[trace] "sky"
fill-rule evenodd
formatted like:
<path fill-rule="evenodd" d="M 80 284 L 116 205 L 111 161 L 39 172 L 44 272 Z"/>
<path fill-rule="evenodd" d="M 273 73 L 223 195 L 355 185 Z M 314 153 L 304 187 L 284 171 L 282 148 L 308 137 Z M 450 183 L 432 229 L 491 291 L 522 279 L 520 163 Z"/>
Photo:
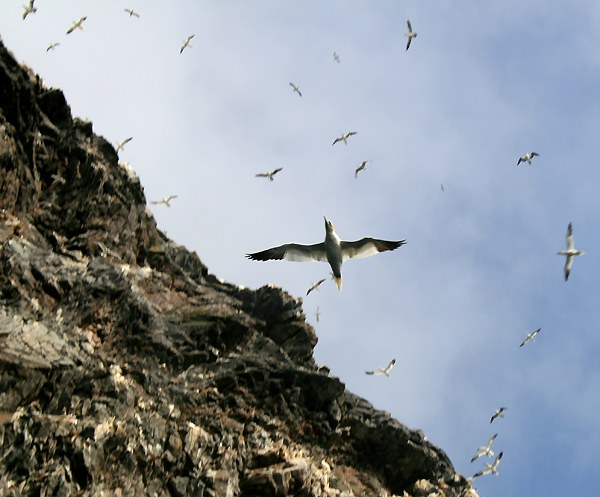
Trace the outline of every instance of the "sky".
<path fill-rule="evenodd" d="M 5 45 L 51 87 L 62 88 L 75 116 L 93 121 L 94 131 L 114 143 L 133 137 L 120 154 L 140 178 L 148 201 L 178 194 L 170 206 L 148 205 L 159 226 L 173 240 L 197 252 L 212 274 L 226 281 L 254 289 L 271 283 L 304 300 L 304 312 L 319 336 L 314 358 L 353 391 L 413 429 L 422 429 L 430 441 L 446 451 L 458 471 L 467 477 L 482 469 L 484 459 L 469 463 L 477 448 L 498 432 L 492 449 L 503 452 L 498 477 L 484 476 L 473 482 L 481 497 L 595 495 L 600 484 L 600 445 L 599 281 L 600 263 L 598 135 L 600 115 L 600 3 L 592 1 L 516 0 L 329 0 L 206 0 L 202 1 L 36 0 L 37 12 L 22 20 L 23 1 L 0 1 L 0 35 Z M 354 240 L 367 236 L 408 242 L 397 250 L 343 264 L 343 292 L 337 290 L 326 263 L 254 262 L 244 255 L 288 242 L 315 244 L 324 239 L 324 216 L 333 221 L 341 239 Z M 575 245 L 587 254 L 575 259 L 568 282 L 563 275 L 567 223 L 573 222 Z M 397 360 L 390 377 L 364 375 L 366 370 L 384 366 L 393 358 Z M 87 16 L 82 32 L 64 33 L 81 16 Z M 407 18 L 418 35 L 406 51 Z M 535 342 L 518 347 L 528 333 L 541 327 Z M 516 165 L 520 155 L 538 152 L 531 164 Z M 272 182 L 254 175 L 282 167 Z M 347 131 L 356 131 L 347 144 L 331 142 Z M 503 419 L 489 420 L 499 406 L 508 407 Z M 321 277 L 327 281 L 307 297 L 306 290 Z M 356 179 L 353 171 L 364 160 L 371 161 Z M 180 53 L 183 40 L 194 33 L 191 46 Z M 130 17 L 123 9 L 132 7 L 141 17 Z M 290 81 L 300 87 L 302 97 L 292 91 Z"/>

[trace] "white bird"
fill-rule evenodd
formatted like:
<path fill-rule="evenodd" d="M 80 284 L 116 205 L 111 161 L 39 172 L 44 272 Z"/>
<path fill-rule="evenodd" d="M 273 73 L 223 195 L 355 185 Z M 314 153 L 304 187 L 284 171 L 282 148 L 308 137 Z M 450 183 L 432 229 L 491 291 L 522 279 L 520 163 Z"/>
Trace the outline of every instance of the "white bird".
<path fill-rule="evenodd" d="M 130 17 L 134 16 L 135 17 L 140 18 L 140 15 L 132 9 L 125 8 L 124 11 L 128 13 Z"/>
<path fill-rule="evenodd" d="M 351 136 L 355 135 L 358 133 L 353 131 L 341 135 L 341 136 L 335 139 L 332 145 L 332 146 L 336 144 L 337 142 L 341 142 L 342 140 L 347 146 L 347 139 Z"/>
<path fill-rule="evenodd" d="M 196 35 L 192 34 L 185 39 L 181 48 L 180 49 L 180 55 L 184 50 L 184 49 L 188 47 L 192 48 L 192 46 L 190 43 L 193 38 Z"/>
<path fill-rule="evenodd" d="M 406 46 L 406 50 L 408 50 L 411 44 L 412 39 L 417 37 L 417 33 L 413 31 L 410 20 L 407 20 L 407 22 L 408 32 L 404 35 L 408 37 L 407 45 Z"/>
<path fill-rule="evenodd" d="M 517 163 L 517 167 L 521 162 L 528 162 L 529 165 L 531 165 L 531 161 L 535 156 L 539 156 L 539 154 L 535 152 L 529 152 L 531 153 L 527 153 L 520 157 Z"/>
<path fill-rule="evenodd" d="M 298 86 L 297 87 L 294 83 L 290 82 L 289 84 L 292 88 L 294 93 L 295 92 L 298 93 L 299 96 L 302 97 L 302 94 Z"/>
<path fill-rule="evenodd" d="M 269 179 L 270 181 L 274 181 L 273 180 L 274 175 L 281 171 L 282 171 L 283 168 L 278 168 L 274 170 L 269 172 L 255 174 L 255 177 L 265 177 Z"/>
<path fill-rule="evenodd" d="M 334 60 L 339 64 L 340 62 L 340 58 L 338 54 L 336 53 L 338 52 L 334 52 L 333 55 Z"/>
<path fill-rule="evenodd" d="M 522 347 L 528 343 L 534 341 L 535 337 L 541 330 L 541 328 L 538 328 L 538 329 L 528 334 L 526 338 L 521 342 L 520 347 Z"/>
<path fill-rule="evenodd" d="M 485 446 L 482 446 L 478 448 L 476 454 L 471 459 L 471 463 L 483 456 L 487 456 L 492 457 L 494 456 L 494 452 L 491 450 L 491 446 L 493 442 L 496 438 L 498 434 L 496 433 L 489 439 Z"/>
<path fill-rule="evenodd" d="M 35 0 L 29 0 L 29 1 L 28 5 L 23 5 L 24 12 L 22 18 L 24 21 L 26 17 L 30 14 L 34 14 L 37 10 L 38 9 L 34 7 L 34 4 Z"/>
<path fill-rule="evenodd" d="M 71 33 L 76 29 L 84 30 L 83 29 L 83 22 L 88 18 L 85 16 L 81 18 L 77 21 L 73 21 L 73 25 L 67 30 L 66 34 L 70 34 Z"/>
<path fill-rule="evenodd" d="M 390 376 L 390 372 L 394 365 L 396 361 L 395 359 L 392 359 L 385 368 L 379 368 L 372 371 L 366 371 L 365 374 L 370 375 L 384 375 L 388 378 Z"/>
<path fill-rule="evenodd" d="M 503 413 L 506 409 L 507 411 L 507 407 L 501 407 L 497 409 L 496 409 L 495 413 L 492 416 L 490 422 L 491 423 L 497 418 L 499 417 L 504 418 Z"/>
<path fill-rule="evenodd" d="M 495 459 L 491 464 L 486 462 L 486 468 L 476 473 L 472 478 L 476 478 L 488 474 L 494 474 L 496 477 L 499 474 L 497 468 L 501 459 L 503 455 L 503 452 L 500 452 Z"/>
<path fill-rule="evenodd" d="M 572 223 L 569 223 L 566 236 L 567 242 L 567 250 L 562 250 L 557 253 L 557 255 L 562 255 L 566 256 L 566 259 L 564 269 L 564 273 L 565 281 L 567 281 L 569 277 L 570 272 L 573 262 L 573 257 L 583 255 L 586 253 L 575 248 L 572 230 Z"/>
<path fill-rule="evenodd" d="M 359 172 L 365 169 L 366 169 L 367 164 L 371 161 L 366 160 L 368 161 L 363 161 L 355 170 L 355 180 L 357 177 Z"/>
<path fill-rule="evenodd" d="M 122 141 L 117 143 L 116 151 L 117 153 L 122 150 L 123 150 L 125 145 L 130 142 L 133 138 L 134 137 L 129 137 Z"/>
<path fill-rule="evenodd" d="M 340 292 L 342 288 L 342 278 L 341 269 L 343 261 L 354 258 L 368 257 L 384 251 L 391 251 L 405 244 L 406 240 L 396 241 L 389 241 L 371 238 L 365 238 L 355 241 L 342 241 L 336 233 L 332 222 L 324 218 L 326 233 L 324 242 L 311 245 L 305 245 L 293 243 L 286 244 L 255 253 L 245 254 L 249 259 L 260 261 L 285 259 L 298 262 L 313 261 L 328 261 L 332 270 L 334 279 Z"/>
<path fill-rule="evenodd" d="M 54 50 L 60 43 L 58 42 L 54 42 L 56 43 L 50 43 L 47 48 L 46 51 Z"/>
<path fill-rule="evenodd" d="M 156 205 L 161 204 L 163 204 L 167 206 L 168 207 L 170 207 L 170 203 L 173 199 L 177 198 L 177 195 L 169 195 L 171 196 L 164 197 L 161 199 L 157 201 L 151 201 L 151 203 Z"/>
<path fill-rule="evenodd" d="M 325 282 L 325 279 L 320 279 L 320 280 L 313 284 L 308 290 L 306 294 L 308 296 L 312 291 L 317 290 L 320 285 L 324 282 Z"/>

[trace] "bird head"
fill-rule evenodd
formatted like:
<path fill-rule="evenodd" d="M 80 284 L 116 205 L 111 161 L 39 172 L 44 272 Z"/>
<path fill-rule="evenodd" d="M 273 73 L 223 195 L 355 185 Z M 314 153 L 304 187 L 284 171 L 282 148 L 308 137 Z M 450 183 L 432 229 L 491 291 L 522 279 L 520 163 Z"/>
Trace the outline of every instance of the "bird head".
<path fill-rule="evenodd" d="M 334 228 L 334 226 L 332 222 L 326 219 L 325 215 L 324 218 L 325 224 L 325 228 L 327 232 L 331 232 L 335 231 Z"/>

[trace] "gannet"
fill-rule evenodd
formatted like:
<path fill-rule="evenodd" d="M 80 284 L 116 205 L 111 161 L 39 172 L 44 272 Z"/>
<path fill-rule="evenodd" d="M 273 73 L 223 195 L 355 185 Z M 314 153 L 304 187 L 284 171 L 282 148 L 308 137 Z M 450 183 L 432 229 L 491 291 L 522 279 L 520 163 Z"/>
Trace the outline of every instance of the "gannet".
<path fill-rule="evenodd" d="M 541 330 L 541 328 L 538 328 L 538 329 L 528 334 L 526 338 L 521 342 L 520 347 L 522 347 L 528 343 L 534 341 L 535 337 Z"/>
<path fill-rule="evenodd" d="M 371 161 L 366 160 L 368 161 L 363 161 L 355 170 L 355 180 L 357 177 L 359 172 L 365 169 L 366 169 L 366 165 Z"/>
<path fill-rule="evenodd" d="M 338 54 L 334 50 L 333 56 L 334 60 L 339 64 L 340 62 L 340 58 Z"/>
<path fill-rule="evenodd" d="M 184 50 L 184 49 L 188 47 L 192 48 L 192 46 L 190 43 L 192 39 L 195 35 L 193 34 L 189 36 L 185 39 L 182 46 L 180 50 L 180 55 Z"/>
<path fill-rule="evenodd" d="M 164 197 L 161 199 L 157 201 L 151 201 L 151 203 L 156 205 L 161 204 L 163 204 L 167 206 L 168 207 L 170 207 L 170 203 L 173 199 L 177 198 L 177 195 L 171 195 L 167 197 Z"/>
<path fill-rule="evenodd" d="M 132 9 L 125 8 L 124 11 L 128 13 L 130 17 L 134 16 L 138 18 L 140 18 L 140 15 Z"/>
<path fill-rule="evenodd" d="M 292 261 L 328 261 L 332 270 L 334 279 L 340 292 L 342 288 L 342 278 L 341 269 L 343 261 L 348 259 L 372 256 L 380 252 L 393 250 L 405 244 L 406 240 L 396 241 L 389 241 L 371 238 L 365 238 L 355 241 L 342 241 L 336 233 L 332 222 L 324 217 L 326 233 L 324 242 L 311 245 L 305 245 L 293 243 L 286 244 L 255 253 L 245 254 L 249 259 L 261 261 L 286 259 Z"/>
<path fill-rule="evenodd" d="M 23 5 L 24 12 L 22 17 L 23 21 L 29 14 L 34 14 L 37 10 L 38 9 L 34 7 L 34 4 L 35 0 L 29 0 L 29 4 L 27 5 Z"/>
<path fill-rule="evenodd" d="M 527 153 L 520 157 L 517 163 L 517 167 L 521 162 L 528 162 L 529 165 L 531 165 L 531 161 L 535 156 L 539 156 L 539 154 L 535 152 L 529 152 L 531 153 Z"/>
<path fill-rule="evenodd" d="M 117 153 L 122 150 L 123 150 L 125 145 L 130 142 L 133 138 L 134 137 L 129 137 L 122 141 L 117 143 L 116 151 Z"/>
<path fill-rule="evenodd" d="M 274 175 L 281 171 L 282 171 L 283 168 L 278 168 L 274 170 L 269 172 L 255 174 L 255 177 L 265 177 L 269 179 L 270 181 L 274 181 L 273 180 Z"/>
<path fill-rule="evenodd" d="M 315 312 L 316 320 L 318 322 L 319 322 L 320 316 L 320 311 L 318 306 Z"/>
<path fill-rule="evenodd" d="M 308 290 L 306 294 L 308 296 L 311 292 L 315 290 L 324 282 L 325 282 L 325 279 L 320 279 L 320 280 L 313 284 Z"/>
<path fill-rule="evenodd" d="M 69 28 L 66 34 L 72 33 L 75 29 L 79 28 L 77 29 L 83 30 L 83 22 L 88 18 L 86 16 L 82 17 L 77 21 L 73 21 L 73 25 Z"/>
<path fill-rule="evenodd" d="M 574 245 L 572 230 L 572 223 L 569 223 L 566 236 L 567 242 L 567 250 L 562 250 L 557 253 L 557 255 L 562 255 L 566 256 L 566 259 L 564 269 L 564 273 L 565 281 L 567 281 L 569 277 L 570 272 L 573 262 L 573 257 L 583 255 L 586 253 L 583 251 L 577 250 Z"/>
<path fill-rule="evenodd" d="M 500 460 L 503 456 L 503 452 L 500 452 L 492 463 L 485 463 L 486 468 L 476 473 L 472 478 L 476 478 L 488 474 L 494 474 L 496 477 L 499 474 L 497 470 Z"/>
<path fill-rule="evenodd" d="M 292 88 L 294 93 L 295 92 L 298 93 L 299 96 L 302 97 L 302 93 L 300 92 L 299 87 L 294 84 L 295 83 L 290 82 L 289 84 Z"/>
<path fill-rule="evenodd" d="M 491 450 L 491 446 L 498 434 L 496 433 L 489 439 L 485 446 L 482 446 L 478 448 L 476 454 L 471 459 L 471 463 L 483 456 L 487 456 L 492 457 L 494 456 L 494 452 Z"/>
<path fill-rule="evenodd" d="M 492 416 L 490 422 L 491 423 L 497 418 L 499 417 L 504 418 L 503 413 L 506 409 L 507 411 L 507 407 L 501 407 L 497 409 L 496 409 L 495 413 Z"/>
<path fill-rule="evenodd" d="M 56 46 L 60 45 L 60 43 L 58 42 L 53 43 L 49 44 L 46 50 L 47 52 L 56 48 Z"/>
<path fill-rule="evenodd" d="M 349 137 L 354 135 L 358 133 L 356 132 L 349 132 L 345 134 L 343 134 L 339 137 L 335 139 L 332 145 L 332 146 L 336 144 L 338 142 L 343 141 L 347 146 L 347 140 Z"/>
<path fill-rule="evenodd" d="M 406 35 L 408 38 L 407 44 L 406 46 L 406 50 L 408 50 L 411 44 L 412 39 L 417 37 L 417 33 L 412 30 L 412 28 L 410 20 L 407 20 L 408 33 L 407 31 Z"/>
<path fill-rule="evenodd" d="M 390 376 L 390 372 L 394 365 L 396 361 L 395 359 L 392 359 L 385 368 L 379 368 L 372 371 L 366 371 L 365 374 L 370 375 L 384 375 L 388 378 Z"/>

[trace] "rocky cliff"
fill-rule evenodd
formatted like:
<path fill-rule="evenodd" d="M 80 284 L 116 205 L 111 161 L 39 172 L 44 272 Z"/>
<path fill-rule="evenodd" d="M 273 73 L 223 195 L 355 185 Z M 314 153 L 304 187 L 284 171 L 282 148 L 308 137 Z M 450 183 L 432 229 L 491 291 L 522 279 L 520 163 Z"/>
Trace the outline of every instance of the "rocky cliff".
<path fill-rule="evenodd" d="M 421 432 L 413 431 L 345 389 L 344 383 L 316 365 L 311 355 L 318 338 L 306 322 L 300 302 L 278 288 L 243 289 L 217 280 L 196 255 L 166 238 L 147 209 L 142 185 L 107 140 L 93 133 L 92 124 L 73 117 L 61 90 L 45 88 L 39 77 L 23 67 L 0 45 L 0 495 L 165 496 L 358 496 L 411 495 L 461 496 L 476 495 L 440 449 L 430 444 Z"/>

